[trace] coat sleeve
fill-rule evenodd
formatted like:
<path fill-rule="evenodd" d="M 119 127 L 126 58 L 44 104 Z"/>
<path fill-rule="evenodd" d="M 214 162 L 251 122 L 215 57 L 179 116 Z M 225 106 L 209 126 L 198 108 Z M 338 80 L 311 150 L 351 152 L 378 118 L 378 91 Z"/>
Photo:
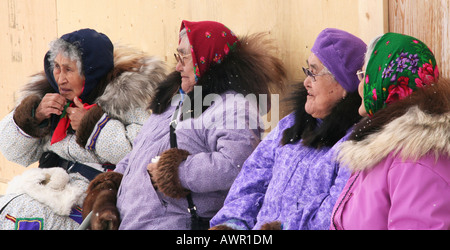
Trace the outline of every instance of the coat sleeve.
<path fill-rule="evenodd" d="M 448 182 L 437 173 L 433 167 L 422 164 L 420 161 L 415 163 L 409 161 L 393 164 L 388 175 L 388 183 L 391 205 L 388 216 L 388 229 L 393 229 L 397 230 L 406 229 L 428 229 L 432 230 L 443 229 L 448 230 L 450 227 L 449 213 L 450 215 L 450 196 L 442 194 L 449 194 L 450 190 Z"/>
<path fill-rule="evenodd" d="M 179 168 L 179 176 L 182 186 L 191 191 L 197 193 L 202 193 L 229 190 L 236 177 L 240 171 L 246 159 L 256 147 L 260 141 L 259 135 L 252 130 L 227 130 L 227 131 L 211 129 L 208 132 L 210 140 L 214 140 L 216 150 L 197 153 L 189 155 L 186 160 L 180 163 Z M 189 152 L 189 148 L 183 147 L 179 147 L 188 150 Z"/>
<path fill-rule="evenodd" d="M 324 168 L 330 167 L 334 169 L 334 175 L 331 180 L 329 189 L 325 192 L 318 195 L 308 204 L 304 208 L 300 218 L 299 219 L 299 227 L 294 230 L 327 230 L 331 222 L 332 212 L 334 206 L 338 198 L 347 182 L 351 172 L 344 167 L 340 167 L 339 164 L 331 160 L 327 166 L 321 166 Z"/>
<path fill-rule="evenodd" d="M 258 146 L 252 154 L 246 161 L 241 172 L 232 186 L 222 209 L 215 215 L 211 221 L 211 226 L 224 225 L 236 229 L 252 229 L 256 223 L 256 219 L 263 202 L 267 188 L 272 177 L 272 170 L 274 161 L 275 149 L 278 148 L 280 131 L 278 125 Z"/>
<path fill-rule="evenodd" d="M 126 156 L 132 149 L 133 142 L 148 116 L 150 116 L 148 112 L 142 110 L 141 112 L 137 112 L 127 121 L 120 120 L 111 118 L 108 114 L 104 113 L 95 125 L 90 134 L 85 146 L 86 150 L 92 150 L 102 161 L 116 164 Z"/>
<path fill-rule="evenodd" d="M 22 130 L 15 122 L 13 117 L 15 112 L 10 112 L 0 123 L 0 150 L 4 157 L 8 160 L 14 162 L 23 166 L 28 166 L 34 162 L 38 161 L 43 152 L 43 140 L 39 138 L 35 138 L 29 135 Z"/>
<path fill-rule="evenodd" d="M 320 194 L 316 195 L 312 201 L 305 206 L 301 214 L 301 218 L 298 218 L 299 224 L 299 228 L 291 228 L 295 230 L 328 230 L 331 220 L 331 214 L 334 206 L 349 178 L 351 173 L 346 167 L 340 165 L 336 160 L 338 149 L 341 143 L 348 139 L 349 134 L 348 134 L 335 144 L 322 158 L 327 160 L 319 163 L 323 173 L 330 172 L 332 177 L 328 179 L 329 188 L 325 188 Z M 324 182 L 327 178 L 323 178 Z"/>

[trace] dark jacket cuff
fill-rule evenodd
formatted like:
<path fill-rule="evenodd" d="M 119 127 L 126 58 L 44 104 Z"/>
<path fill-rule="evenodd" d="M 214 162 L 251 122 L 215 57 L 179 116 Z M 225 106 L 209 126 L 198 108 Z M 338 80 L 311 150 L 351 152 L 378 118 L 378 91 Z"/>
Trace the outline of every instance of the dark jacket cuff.
<path fill-rule="evenodd" d="M 181 162 L 187 159 L 189 153 L 188 151 L 176 148 L 172 148 L 162 153 L 159 160 L 157 164 L 156 170 L 153 177 L 155 186 L 165 195 L 174 198 L 184 198 L 191 192 L 183 187 L 182 186 L 179 177 L 178 168 Z"/>
<path fill-rule="evenodd" d="M 40 96 L 32 95 L 27 97 L 21 102 L 19 106 L 17 106 L 14 112 L 13 118 L 16 124 L 27 134 L 33 137 L 38 138 L 42 138 L 47 135 L 51 132 L 50 122 L 47 120 L 42 123 L 38 123 L 38 122 L 34 116 L 35 111 L 41 101 Z M 41 126 L 44 124 L 46 126 Z"/>

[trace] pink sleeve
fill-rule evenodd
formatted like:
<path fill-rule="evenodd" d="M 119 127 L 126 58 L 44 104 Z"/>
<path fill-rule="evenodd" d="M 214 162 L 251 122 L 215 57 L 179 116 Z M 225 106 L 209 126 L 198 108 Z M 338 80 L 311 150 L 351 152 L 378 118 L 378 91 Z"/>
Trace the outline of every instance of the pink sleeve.
<path fill-rule="evenodd" d="M 429 166 L 424 165 L 420 163 L 414 163 L 407 161 L 396 165 L 390 170 L 387 181 L 391 202 L 391 206 L 388 218 L 388 229 L 450 229 L 450 188 L 447 182 Z"/>

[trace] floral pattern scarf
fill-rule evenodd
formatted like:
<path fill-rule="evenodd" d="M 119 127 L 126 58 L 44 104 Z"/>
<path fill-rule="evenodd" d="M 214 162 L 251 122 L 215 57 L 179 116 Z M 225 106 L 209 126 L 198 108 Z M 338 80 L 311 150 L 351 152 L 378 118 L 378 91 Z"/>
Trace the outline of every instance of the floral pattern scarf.
<path fill-rule="evenodd" d="M 239 42 L 238 38 L 231 30 L 221 23 L 212 21 L 206 21 L 192 22 L 183 20 L 180 30 L 186 28 L 188 38 L 191 45 L 191 52 L 193 60 L 196 77 L 196 81 L 208 70 L 211 65 L 216 64 L 220 64 L 225 57 L 231 51 L 235 49 Z"/>
<path fill-rule="evenodd" d="M 381 37 L 375 46 L 366 68 L 365 82 L 364 87 L 364 103 L 367 113 L 371 116 L 379 110 L 384 108 L 387 105 L 402 99 L 408 96 L 417 89 L 437 82 L 439 76 L 439 72 L 433 52 L 421 41 L 413 37 L 395 33 L 387 33 Z"/>

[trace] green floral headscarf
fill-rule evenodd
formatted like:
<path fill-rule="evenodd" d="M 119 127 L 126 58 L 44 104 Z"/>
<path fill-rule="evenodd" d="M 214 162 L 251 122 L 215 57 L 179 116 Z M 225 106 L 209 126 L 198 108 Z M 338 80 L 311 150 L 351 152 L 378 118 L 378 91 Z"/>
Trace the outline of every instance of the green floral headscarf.
<path fill-rule="evenodd" d="M 364 103 L 367 113 L 371 116 L 379 110 L 384 108 L 387 105 L 408 96 L 418 88 L 433 84 L 438 80 L 439 72 L 433 52 L 422 42 L 416 38 L 405 35 L 394 33 L 387 33 L 381 37 L 375 46 L 366 68 L 364 91 Z"/>

